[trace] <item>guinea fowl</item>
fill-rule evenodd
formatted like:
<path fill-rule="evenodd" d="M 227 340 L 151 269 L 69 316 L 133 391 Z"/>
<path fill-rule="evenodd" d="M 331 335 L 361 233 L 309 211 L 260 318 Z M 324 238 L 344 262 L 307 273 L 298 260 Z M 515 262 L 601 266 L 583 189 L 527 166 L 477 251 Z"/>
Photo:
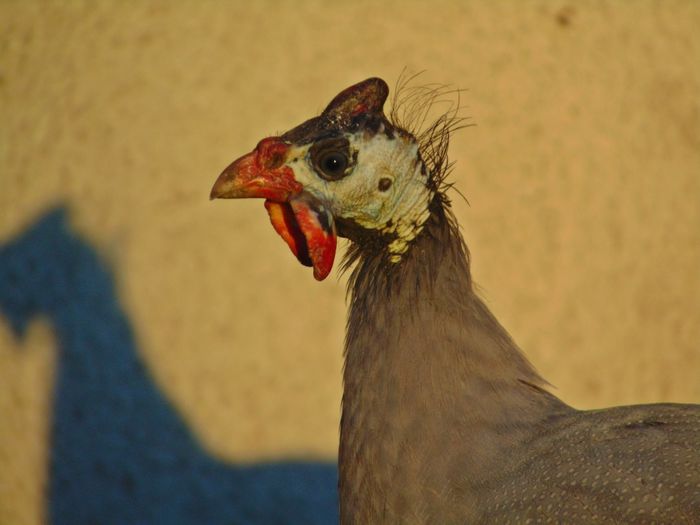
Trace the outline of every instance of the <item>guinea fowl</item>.
<path fill-rule="evenodd" d="M 388 119 L 382 110 L 389 89 L 382 79 L 370 78 L 340 92 L 322 113 L 278 137 L 267 138 L 221 173 L 212 190 L 211 198 L 263 197 L 273 226 L 302 264 L 312 266 L 315 278 L 322 281 L 332 269 L 337 235 L 351 239 L 345 266 L 351 267 L 339 457 L 340 518 L 342 523 L 700 523 L 700 405 L 661 404 L 578 411 L 556 398 L 475 292 L 470 273 L 469 256 L 446 197 L 447 140 L 455 121 L 449 116 L 441 118 L 423 134 L 402 128 L 394 110 Z"/>

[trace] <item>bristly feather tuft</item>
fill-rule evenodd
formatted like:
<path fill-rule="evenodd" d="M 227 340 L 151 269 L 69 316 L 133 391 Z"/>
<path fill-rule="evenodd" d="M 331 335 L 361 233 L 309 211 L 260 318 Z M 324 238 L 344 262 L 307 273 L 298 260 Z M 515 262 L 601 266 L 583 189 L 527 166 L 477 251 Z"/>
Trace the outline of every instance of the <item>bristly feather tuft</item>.
<path fill-rule="evenodd" d="M 453 186 L 446 181 L 455 163 L 449 161 L 448 151 L 450 138 L 453 133 L 461 129 L 475 125 L 469 122 L 469 117 L 462 116 L 461 95 L 465 90 L 442 84 L 433 83 L 425 84 L 415 84 L 416 80 L 423 72 L 407 75 L 404 70 L 398 78 L 392 99 L 392 106 L 388 117 L 392 124 L 414 135 L 418 141 L 420 154 L 430 175 L 430 180 L 434 191 L 444 192 Z M 433 117 L 437 111 L 440 111 L 437 117 Z"/>

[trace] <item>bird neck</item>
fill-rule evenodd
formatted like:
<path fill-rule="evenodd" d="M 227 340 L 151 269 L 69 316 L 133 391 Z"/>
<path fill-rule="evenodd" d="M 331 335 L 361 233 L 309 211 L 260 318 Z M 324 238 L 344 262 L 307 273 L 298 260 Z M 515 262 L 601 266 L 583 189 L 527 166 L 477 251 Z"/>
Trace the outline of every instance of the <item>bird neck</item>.
<path fill-rule="evenodd" d="M 351 299 L 345 350 L 344 387 L 339 466 L 340 476 L 341 516 L 357 519 L 356 509 L 370 507 L 368 500 L 385 508 L 404 505 L 392 500 L 392 480 L 413 479 L 418 486 L 444 493 L 446 471 L 440 471 L 438 463 L 456 460 L 448 455 L 462 453 L 460 475 L 473 480 L 482 479 L 491 460 L 505 444 L 500 436 L 515 439 L 517 429 L 565 407 L 557 399 L 542 389 L 543 381 L 485 305 L 474 293 L 470 274 L 468 253 L 443 195 L 436 194 L 426 226 L 399 263 L 392 264 L 381 250 L 357 248 L 361 252 L 349 283 Z M 407 492 L 395 498 L 411 497 Z M 373 513 L 359 517 L 373 519 Z M 383 503 L 376 500 L 382 493 Z"/>

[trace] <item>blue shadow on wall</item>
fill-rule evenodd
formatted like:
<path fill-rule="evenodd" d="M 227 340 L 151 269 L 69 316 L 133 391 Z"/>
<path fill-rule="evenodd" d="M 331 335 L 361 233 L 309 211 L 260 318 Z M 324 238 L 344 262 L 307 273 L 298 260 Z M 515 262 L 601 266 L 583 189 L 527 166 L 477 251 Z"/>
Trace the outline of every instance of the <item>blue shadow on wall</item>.
<path fill-rule="evenodd" d="M 58 525 L 181 525 L 292 524 L 337 524 L 337 472 L 333 463 L 283 462 L 240 466 L 225 464 L 205 452 L 175 410 L 157 388 L 139 356 L 129 322 L 119 303 L 110 274 L 90 246 L 69 229 L 63 209 L 48 213 L 20 237 L 0 248 L 0 310 L 19 337 L 23 334 L 29 321 L 37 314 L 52 321 L 59 347 L 52 427 L 48 513 L 50 523 Z"/>

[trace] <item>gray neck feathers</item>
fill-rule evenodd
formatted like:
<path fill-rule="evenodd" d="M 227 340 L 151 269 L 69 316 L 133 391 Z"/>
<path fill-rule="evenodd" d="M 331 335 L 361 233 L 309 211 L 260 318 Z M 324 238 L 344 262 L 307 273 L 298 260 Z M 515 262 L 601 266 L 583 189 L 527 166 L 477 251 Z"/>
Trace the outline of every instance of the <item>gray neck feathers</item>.
<path fill-rule="evenodd" d="M 423 229 L 399 264 L 391 264 L 382 250 L 359 249 L 358 260 L 349 284 L 351 297 L 345 353 L 343 411 L 341 426 L 340 463 L 341 516 L 344 522 L 372 522 L 382 511 L 387 518 L 398 512 L 429 513 L 430 501 L 439 506 L 454 488 L 484 480 L 491 460 L 505 444 L 500 436 L 516 437 L 518 429 L 564 409 L 564 405 L 541 388 L 544 383 L 499 323 L 473 291 L 467 250 L 447 207 L 444 196 L 438 193 L 431 205 L 431 213 Z M 421 494 L 412 494 L 406 487 L 421 487 Z"/>

